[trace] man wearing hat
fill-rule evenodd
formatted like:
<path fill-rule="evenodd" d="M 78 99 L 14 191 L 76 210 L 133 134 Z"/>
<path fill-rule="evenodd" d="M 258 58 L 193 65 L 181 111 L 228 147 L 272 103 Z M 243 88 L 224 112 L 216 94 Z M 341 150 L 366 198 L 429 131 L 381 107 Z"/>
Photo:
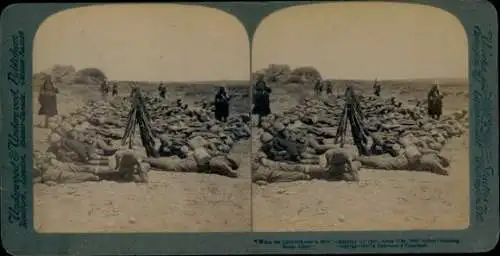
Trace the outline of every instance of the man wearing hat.
<path fill-rule="evenodd" d="M 315 81 L 314 88 L 316 95 L 321 96 L 323 90 L 323 86 L 319 78 Z"/>
<path fill-rule="evenodd" d="M 374 83 L 373 87 L 374 91 L 374 94 L 379 97 L 380 95 L 381 90 L 381 86 L 378 80 L 378 78 L 377 78 Z"/>
<path fill-rule="evenodd" d="M 40 115 L 44 115 L 45 117 L 44 128 L 48 128 L 49 118 L 58 115 L 57 99 L 57 95 L 59 92 L 59 90 L 52 81 L 51 76 L 47 74 L 42 74 L 41 78 L 42 82 L 42 85 L 39 93 L 38 100 L 41 106 L 38 113 Z"/>
<path fill-rule="evenodd" d="M 165 98 L 166 98 L 166 86 L 162 83 L 164 82 L 160 82 L 158 89 L 160 96 L 160 97 Z"/>
<path fill-rule="evenodd" d="M 261 127 L 262 123 L 262 118 L 270 114 L 271 114 L 269 94 L 273 91 L 268 87 L 263 79 L 263 77 L 256 82 L 255 89 L 253 97 L 253 103 L 252 114 L 254 114 L 258 115 L 258 127 Z"/>
<path fill-rule="evenodd" d="M 331 81 L 326 81 L 326 91 L 327 95 L 331 95 L 333 92 L 333 82 Z"/>
<path fill-rule="evenodd" d="M 434 81 L 433 85 L 428 94 L 428 114 L 431 118 L 435 119 L 439 119 L 442 113 L 442 103 L 443 95 L 441 94 L 438 81 Z"/>
<path fill-rule="evenodd" d="M 113 83 L 112 92 L 112 96 L 117 96 L 118 94 L 118 83 L 116 82 Z"/>
<path fill-rule="evenodd" d="M 220 121 L 225 122 L 226 122 L 229 115 L 229 104 L 230 98 L 227 94 L 226 88 L 224 86 L 220 86 L 218 92 L 215 97 L 214 104 L 215 102 L 215 118 Z"/>
<path fill-rule="evenodd" d="M 101 85 L 100 89 L 103 99 L 107 99 L 106 98 L 109 92 L 109 88 L 108 81 L 105 79 L 103 79 L 101 83 Z"/>

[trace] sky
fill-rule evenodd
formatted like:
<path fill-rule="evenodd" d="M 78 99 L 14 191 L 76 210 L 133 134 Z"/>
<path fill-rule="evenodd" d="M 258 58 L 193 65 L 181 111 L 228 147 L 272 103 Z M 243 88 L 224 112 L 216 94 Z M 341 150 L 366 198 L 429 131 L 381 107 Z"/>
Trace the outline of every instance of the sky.
<path fill-rule="evenodd" d="M 468 45 L 465 31 L 459 20 L 451 14 L 440 9 L 423 5 L 392 3 L 327 3 L 287 8 L 267 16 L 260 24 L 253 39 L 252 52 L 252 70 L 256 71 L 266 67 L 270 64 L 288 64 L 293 68 L 301 66 L 312 66 L 318 69 L 324 78 L 351 79 L 399 79 L 444 78 L 466 79 L 468 75 Z"/>
<path fill-rule="evenodd" d="M 168 4 L 115 4 L 71 9 L 60 12 L 49 17 L 40 26 L 34 39 L 33 68 L 35 73 L 50 69 L 54 64 L 72 65 L 77 69 L 92 67 L 101 68 L 110 80 L 177 81 L 249 80 L 250 75 L 250 49 L 248 36 L 244 27 L 235 17 L 222 11 L 205 7 Z"/>

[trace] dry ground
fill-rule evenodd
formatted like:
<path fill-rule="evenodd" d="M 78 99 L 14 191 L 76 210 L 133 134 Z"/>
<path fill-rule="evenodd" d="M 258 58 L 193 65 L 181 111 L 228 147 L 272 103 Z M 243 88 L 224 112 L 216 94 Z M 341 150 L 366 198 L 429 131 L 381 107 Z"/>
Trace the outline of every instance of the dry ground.
<path fill-rule="evenodd" d="M 67 232 L 72 233 L 89 232 L 187 232 L 206 231 L 210 232 L 227 231 L 251 231 L 251 196 L 250 173 L 248 157 L 249 141 L 236 146 L 235 151 L 240 153 L 242 162 L 240 170 L 242 177 L 234 179 L 216 175 L 162 172 L 154 171 L 150 173 L 150 184 L 144 184 L 107 182 L 89 182 L 77 184 L 63 184 L 52 186 L 41 184 L 34 184 L 34 217 L 35 229 L 40 232 Z M 83 104 L 84 98 L 99 97 L 96 86 L 76 85 L 62 88 L 58 99 L 60 114 L 74 112 L 77 107 Z M 48 146 L 46 141 L 48 129 L 33 127 L 34 148 L 44 149 Z M 179 89 L 170 91 L 169 96 L 180 97 L 184 95 L 201 97 L 192 91 Z M 34 124 L 42 120 L 37 114 L 39 106 L 34 94 Z M 211 98 L 212 89 L 203 92 Z M 187 104 L 193 101 L 187 99 Z"/>
<path fill-rule="evenodd" d="M 264 186 L 253 184 L 253 223 L 254 231 L 315 231 L 352 230 L 397 230 L 440 229 L 463 229 L 469 226 L 469 171 L 468 136 L 451 140 L 445 148 L 443 154 L 451 158 L 450 176 L 440 176 L 428 173 L 403 171 L 362 170 L 359 183 L 329 182 L 319 180 L 272 184 Z M 382 96 L 394 95 L 400 99 L 411 103 L 417 98 L 424 99 L 429 88 L 420 82 L 406 83 L 394 83 L 382 87 Z M 445 111 L 468 108 L 468 87 L 466 83 L 441 84 L 442 91 L 447 95 L 444 99 Z M 272 111 L 279 112 L 296 104 L 303 93 L 294 84 L 272 90 Z M 362 84 L 361 89 L 372 95 L 371 82 Z M 311 92 L 312 88 L 306 89 Z"/>
<path fill-rule="evenodd" d="M 247 150 L 251 147 L 249 142 L 242 144 L 236 148 L 242 155 L 242 177 L 236 180 L 214 175 L 155 172 L 150 173 L 151 183 L 146 185 L 107 182 L 58 185 L 51 187 L 38 183 L 34 187 L 35 228 L 41 232 L 132 232 L 247 231 L 258 231 L 367 230 L 448 229 L 462 229 L 467 227 L 469 222 L 469 181 L 468 136 L 450 141 L 443 153 L 452 158 L 451 175 L 447 177 L 425 173 L 398 171 L 363 170 L 360 175 L 362 180 L 358 185 L 341 182 L 309 181 L 275 184 L 264 186 L 250 185 Z M 89 89 L 83 86 L 63 89 L 59 99 L 59 109 L 61 113 L 70 113 L 80 105 L 84 97 L 97 97 L 96 88 Z M 441 87 L 448 95 L 445 99 L 445 111 L 467 108 L 467 84 L 455 84 Z M 401 99 L 411 102 L 416 98 L 424 98 L 429 87 L 392 84 L 391 88 L 383 87 L 383 94 L 397 95 Z M 272 106 L 274 111 L 281 111 L 290 107 L 301 97 L 298 90 L 288 87 L 274 90 Z M 46 148 L 47 129 L 34 128 L 34 147 Z M 34 117 L 36 122 L 41 120 L 36 114 L 38 107 L 35 94 Z M 177 96 L 194 94 L 177 90 Z M 367 84 L 364 89 L 371 94 L 371 85 Z"/>

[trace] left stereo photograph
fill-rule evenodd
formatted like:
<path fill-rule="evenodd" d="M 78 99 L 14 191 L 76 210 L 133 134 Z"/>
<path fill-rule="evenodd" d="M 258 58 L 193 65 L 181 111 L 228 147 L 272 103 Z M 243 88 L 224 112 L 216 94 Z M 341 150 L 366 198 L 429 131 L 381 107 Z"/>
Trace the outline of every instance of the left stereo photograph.
<path fill-rule="evenodd" d="M 50 16 L 40 26 L 33 42 L 33 103 L 34 229 L 41 233 L 134 232 L 247 232 L 252 230 L 251 218 L 250 137 L 250 49 L 247 32 L 238 19 L 228 13 L 207 7 L 171 4 L 111 4 L 69 9 Z"/>

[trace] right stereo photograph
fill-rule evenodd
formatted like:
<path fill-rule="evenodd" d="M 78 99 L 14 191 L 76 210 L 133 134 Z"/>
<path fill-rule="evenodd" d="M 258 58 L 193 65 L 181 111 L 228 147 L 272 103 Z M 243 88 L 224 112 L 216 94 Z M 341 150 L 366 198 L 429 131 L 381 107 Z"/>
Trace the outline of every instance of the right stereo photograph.
<path fill-rule="evenodd" d="M 252 225 L 255 232 L 300 231 L 335 231 L 428 230 L 432 229 L 449 230 L 466 229 L 469 225 L 469 210 L 468 45 L 466 33 L 460 21 L 453 15 L 441 9 L 423 5 L 398 3 L 326 3 L 292 7 L 272 13 L 259 24 L 252 41 Z"/>

